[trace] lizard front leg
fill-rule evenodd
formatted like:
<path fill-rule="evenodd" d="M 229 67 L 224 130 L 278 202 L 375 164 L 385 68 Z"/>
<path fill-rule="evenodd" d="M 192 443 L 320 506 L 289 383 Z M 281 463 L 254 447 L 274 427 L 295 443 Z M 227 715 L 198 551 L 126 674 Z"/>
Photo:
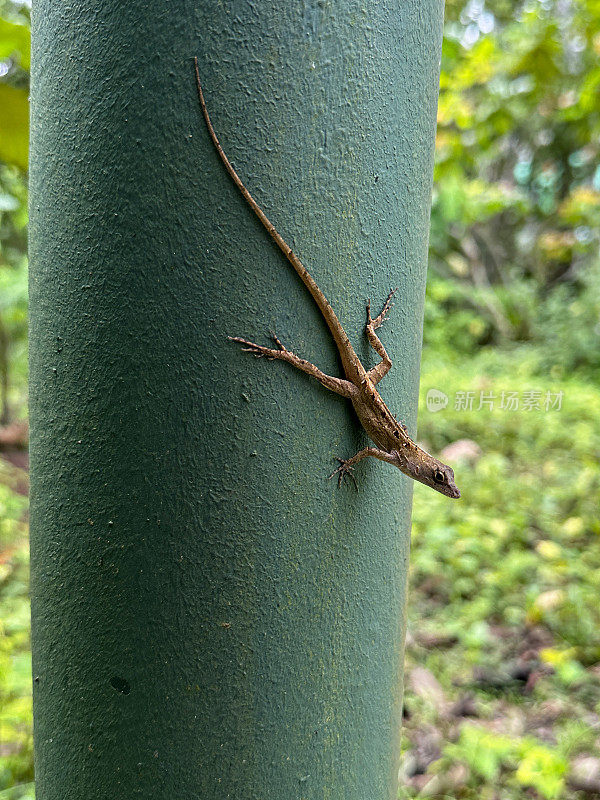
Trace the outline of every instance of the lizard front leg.
<path fill-rule="evenodd" d="M 313 364 L 301 358 L 286 348 L 273 332 L 272 337 L 278 349 L 264 347 L 239 337 L 227 337 L 232 341 L 244 345 L 243 351 L 252 353 L 257 357 L 265 357 L 269 359 L 278 359 L 291 364 L 298 369 L 315 378 L 328 389 L 347 398 L 351 398 L 356 392 L 356 387 L 349 381 L 331 376 L 324 373 Z"/>
<path fill-rule="evenodd" d="M 353 473 L 354 465 L 366 457 L 374 457 L 387 462 L 396 464 L 396 460 L 393 455 L 374 447 L 368 446 L 357 453 L 349 459 L 336 458 L 341 464 L 329 477 L 331 480 L 337 473 L 338 477 L 338 487 L 340 487 L 345 477 L 350 477 L 353 482 L 356 489 L 358 490 L 357 482 Z"/>
<path fill-rule="evenodd" d="M 368 338 L 371 345 L 382 359 L 380 363 L 366 374 L 375 386 L 387 373 L 391 368 L 392 362 L 381 341 L 375 333 L 375 329 L 379 328 L 392 307 L 391 300 L 397 289 L 393 289 L 389 294 L 379 315 L 375 319 L 371 319 L 370 300 L 367 304 L 367 322 L 365 330 Z"/>

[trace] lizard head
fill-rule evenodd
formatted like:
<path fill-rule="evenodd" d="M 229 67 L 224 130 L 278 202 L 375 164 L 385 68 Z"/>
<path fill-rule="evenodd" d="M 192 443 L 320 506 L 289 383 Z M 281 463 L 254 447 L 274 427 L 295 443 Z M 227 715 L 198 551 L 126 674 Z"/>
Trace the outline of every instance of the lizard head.
<path fill-rule="evenodd" d="M 451 498 L 456 499 L 460 498 L 461 494 L 454 480 L 454 472 L 452 468 L 437 461 L 437 466 L 429 472 L 429 480 L 427 480 L 427 484 L 441 493 Z"/>
<path fill-rule="evenodd" d="M 455 483 L 453 469 L 439 461 L 426 452 L 416 448 L 415 458 L 407 459 L 400 456 L 398 465 L 401 470 L 415 480 L 420 482 L 449 497 L 455 499 L 460 498 L 461 494 Z"/>

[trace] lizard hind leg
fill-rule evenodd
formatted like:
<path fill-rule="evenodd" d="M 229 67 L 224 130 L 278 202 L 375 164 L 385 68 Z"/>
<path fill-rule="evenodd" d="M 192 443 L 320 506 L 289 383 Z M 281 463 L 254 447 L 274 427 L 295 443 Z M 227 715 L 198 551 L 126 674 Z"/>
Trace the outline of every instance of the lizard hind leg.
<path fill-rule="evenodd" d="M 397 289 L 393 289 L 388 296 L 379 315 L 372 320 L 369 300 L 367 304 L 367 320 L 365 331 L 371 345 L 381 358 L 381 362 L 367 373 L 370 380 L 376 385 L 389 371 L 392 366 L 392 362 L 375 330 L 380 327 L 393 306 L 391 300 Z"/>

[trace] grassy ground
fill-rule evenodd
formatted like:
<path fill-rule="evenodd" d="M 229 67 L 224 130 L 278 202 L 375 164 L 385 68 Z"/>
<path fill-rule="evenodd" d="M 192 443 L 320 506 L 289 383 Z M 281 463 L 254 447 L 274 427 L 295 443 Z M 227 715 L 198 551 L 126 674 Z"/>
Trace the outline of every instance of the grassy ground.
<path fill-rule="evenodd" d="M 32 750 L 31 677 L 29 635 L 28 566 L 28 546 L 26 516 L 27 499 L 15 491 L 22 479 L 20 472 L 0 459 L 0 799 L 5 800 L 28 800 L 32 797 L 23 786 L 33 780 Z"/>
<path fill-rule="evenodd" d="M 464 498 L 452 505 L 418 485 L 415 489 L 404 749 L 405 798 L 440 794 L 454 798 L 568 798 L 600 795 L 600 605 L 600 524 L 597 517 L 600 492 L 600 389 L 590 383 L 564 377 L 559 384 L 535 376 L 537 352 L 524 349 L 507 352 L 487 351 L 459 367 L 425 360 L 422 376 L 421 437 L 439 451 L 450 442 L 466 440 L 450 447 Z M 449 399 L 447 408 L 433 413 L 426 411 L 427 391 L 441 388 Z M 516 392 L 520 410 L 501 409 L 502 392 Z M 473 391 L 473 409 L 456 408 L 456 398 Z M 561 408 L 544 409 L 547 393 L 556 406 L 562 390 Z M 525 402 L 539 399 L 541 408 L 526 410 Z"/>

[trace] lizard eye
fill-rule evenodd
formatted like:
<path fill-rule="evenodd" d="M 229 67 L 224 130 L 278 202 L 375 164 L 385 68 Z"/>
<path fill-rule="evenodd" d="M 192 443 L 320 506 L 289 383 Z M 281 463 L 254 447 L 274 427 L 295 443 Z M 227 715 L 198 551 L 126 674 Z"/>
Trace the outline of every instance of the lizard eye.
<path fill-rule="evenodd" d="M 440 470 L 436 470 L 434 474 L 433 479 L 436 483 L 442 484 L 445 483 L 445 475 Z"/>

